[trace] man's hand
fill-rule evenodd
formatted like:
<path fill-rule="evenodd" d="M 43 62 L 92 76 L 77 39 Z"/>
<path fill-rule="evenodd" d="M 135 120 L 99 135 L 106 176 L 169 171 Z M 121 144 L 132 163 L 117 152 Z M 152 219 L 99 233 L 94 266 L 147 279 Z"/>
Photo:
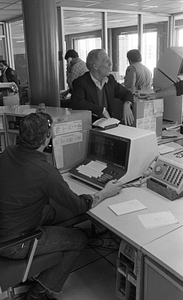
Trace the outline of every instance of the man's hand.
<path fill-rule="evenodd" d="M 105 117 L 106 119 L 110 118 L 110 116 L 106 108 L 104 107 L 102 114 L 104 118 Z"/>
<path fill-rule="evenodd" d="M 132 125 L 134 121 L 134 118 L 133 113 L 131 109 L 131 103 L 127 101 L 127 102 L 124 103 L 123 110 L 123 118 L 126 126 L 127 125 Z"/>
<path fill-rule="evenodd" d="M 113 196 L 119 193 L 119 192 L 122 188 L 122 184 L 123 185 L 121 181 L 113 180 L 112 180 L 108 182 L 102 190 L 92 195 L 93 199 L 93 203 L 92 208 L 99 204 L 99 203 L 105 199 Z"/>

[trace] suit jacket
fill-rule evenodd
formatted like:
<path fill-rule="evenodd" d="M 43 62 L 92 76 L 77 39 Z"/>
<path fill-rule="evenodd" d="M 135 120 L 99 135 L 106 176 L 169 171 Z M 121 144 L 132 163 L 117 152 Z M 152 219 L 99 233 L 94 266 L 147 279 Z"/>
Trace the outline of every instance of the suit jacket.
<path fill-rule="evenodd" d="M 71 103 L 70 107 L 75 110 L 88 110 L 93 111 L 91 112 L 99 117 L 102 117 L 103 107 L 98 105 L 97 90 L 97 88 L 91 77 L 89 72 L 86 72 L 86 73 L 79 77 L 73 81 L 73 92 L 71 98 Z M 113 76 L 114 75 L 109 75 L 108 78 L 109 78 L 108 83 L 105 84 L 103 88 L 105 88 L 106 96 L 108 105 L 107 109 L 110 115 L 112 116 L 114 101 L 115 98 L 119 98 L 123 103 L 127 101 L 133 102 L 133 94 L 123 86 L 117 82 Z"/>

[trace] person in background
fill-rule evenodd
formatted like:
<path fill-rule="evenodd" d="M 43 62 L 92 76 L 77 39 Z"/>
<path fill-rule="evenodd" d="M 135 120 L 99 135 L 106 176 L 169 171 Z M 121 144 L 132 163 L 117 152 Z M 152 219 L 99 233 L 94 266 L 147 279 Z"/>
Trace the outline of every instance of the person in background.
<path fill-rule="evenodd" d="M 60 263 L 42 272 L 33 280 L 30 288 L 25 295 L 24 300 L 46 300 L 49 295 L 49 292 L 60 293 L 65 282 L 77 258 L 86 245 L 87 241 L 86 237 L 83 232 L 75 228 L 66 228 L 61 226 L 61 224 L 53 225 L 55 217 L 55 209 L 48 204 L 50 198 L 57 203 L 78 214 L 84 213 L 97 205 L 106 198 L 116 195 L 122 189 L 122 183 L 115 181 L 109 181 L 102 190 L 90 195 L 83 194 L 78 196 L 70 189 L 68 184 L 63 179 L 59 171 L 54 166 L 47 162 L 47 157 L 43 150 L 49 143 L 51 137 L 52 127 L 52 119 L 50 115 L 42 112 L 37 113 L 32 113 L 24 117 L 20 123 L 19 130 L 19 145 L 12 145 L 7 147 L 0 156 L 0 238 L 1 242 L 20 236 L 36 229 L 42 230 L 42 236 L 39 240 L 35 255 L 38 256 L 47 253 L 60 252 L 61 259 Z M 30 242 L 26 242 L 21 245 L 12 246 L 10 250 L 0 251 L 0 255 L 6 257 L 16 259 L 21 259 L 27 257 L 30 246 Z"/>
<path fill-rule="evenodd" d="M 20 83 L 17 72 L 8 66 L 8 65 L 6 60 L 0 60 L 0 72 L 1 70 L 0 81 L 1 83 L 6 82 L 14 82 L 17 86 L 18 88 L 20 84 Z"/>
<path fill-rule="evenodd" d="M 118 98 L 124 103 L 123 108 L 123 120 L 126 125 L 132 125 L 134 118 L 131 107 L 133 102 L 133 94 L 123 86 L 115 80 L 114 76 L 110 74 L 112 64 L 111 60 L 107 54 L 104 49 L 94 49 L 88 53 L 86 64 L 89 71 L 75 80 L 73 82 L 73 92 L 71 98 L 71 108 L 77 110 L 90 110 L 92 113 L 92 122 L 99 118 L 108 118 L 112 117 L 113 110 L 114 104 L 114 98 Z"/>
<path fill-rule="evenodd" d="M 137 91 L 142 90 L 147 90 L 151 89 L 152 77 L 151 71 L 144 65 L 141 63 L 142 59 L 141 53 L 140 53 L 138 49 L 133 49 L 127 52 L 127 58 L 129 62 L 129 66 L 127 67 L 126 72 L 124 79 L 124 86 L 128 89 L 134 93 Z"/>
<path fill-rule="evenodd" d="M 65 55 L 65 60 L 67 60 L 67 83 L 71 92 L 72 92 L 72 84 L 73 80 L 84 74 L 84 73 L 88 71 L 87 66 L 86 68 L 86 63 L 80 59 L 78 54 L 75 50 L 71 49 L 67 51 Z"/>

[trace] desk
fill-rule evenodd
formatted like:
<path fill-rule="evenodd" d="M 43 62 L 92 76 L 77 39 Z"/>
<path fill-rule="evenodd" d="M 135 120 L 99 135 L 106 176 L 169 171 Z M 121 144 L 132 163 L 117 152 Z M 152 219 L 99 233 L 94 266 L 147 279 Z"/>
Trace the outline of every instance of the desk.
<path fill-rule="evenodd" d="M 152 241 L 157 239 L 162 236 L 176 229 L 183 225 L 183 201 L 179 199 L 175 201 L 171 201 L 146 188 L 147 187 L 136 188 L 132 187 L 123 189 L 119 194 L 113 197 L 107 199 L 102 202 L 96 207 L 92 209 L 88 212 L 88 215 L 95 220 L 102 224 L 121 238 L 127 240 L 131 244 L 138 249 Z M 142 224 L 137 215 L 139 215 L 158 212 L 170 210 L 175 217 L 181 222 L 173 225 L 163 226 L 159 228 L 146 229 Z M 134 199 L 138 200 L 148 208 L 143 210 L 120 216 L 117 216 L 107 207 L 112 204 L 115 204 Z M 78 194 L 87 193 L 93 193 L 97 190 L 85 184 L 78 180 L 74 179 L 66 173 L 62 175 L 68 183 L 71 189 Z"/>
<path fill-rule="evenodd" d="M 159 242 L 163 236 L 167 237 L 169 233 L 175 232 L 183 226 L 183 202 L 181 198 L 175 201 L 171 201 L 144 187 L 136 188 L 132 187 L 124 189 L 117 195 L 107 199 L 102 202 L 96 207 L 92 209 L 88 212 L 88 216 L 102 224 L 121 238 L 121 245 L 119 251 L 117 266 L 117 294 L 120 299 L 130 299 L 130 291 L 132 290 L 135 298 L 131 299 L 138 300 L 143 300 L 143 286 L 144 282 L 143 267 L 143 258 L 142 251 L 146 246 L 155 241 Z M 159 212 L 168 210 L 172 212 L 173 215 L 179 220 L 178 224 L 169 225 L 156 228 L 146 229 L 142 224 L 137 215 Z M 120 216 L 116 216 L 107 206 L 134 199 L 137 199 L 147 207 L 147 209 Z M 96 192 L 96 189 L 77 180 L 72 178 L 67 173 L 62 175 L 73 191 L 78 194 L 85 193 L 92 193 Z M 128 259 L 125 254 L 127 247 L 132 254 L 132 258 Z M 163 242 L 161 247 L 164 247 Z"/>
<path fill-rule="evenodd" d="M 142 251 L 145 257 L 145 274 L 144 300 L 160 300 L 164 299 L 169 300 L 175 299 L 176 300 L 183 300 L 183 263 L 182 265 L 183 257 L 183 227 L 181 227 L 174 231 L 173 231 L 157 240 L 154 241 L 143 247 Z"/>

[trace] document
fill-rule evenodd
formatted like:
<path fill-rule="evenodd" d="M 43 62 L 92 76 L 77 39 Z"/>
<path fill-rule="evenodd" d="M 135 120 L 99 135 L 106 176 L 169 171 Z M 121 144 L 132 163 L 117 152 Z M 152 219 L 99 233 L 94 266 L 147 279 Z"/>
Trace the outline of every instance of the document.
<path fill-rule="evenodd" d="M 109 205 L 109 208 L 118 216 L 130 213 L 141 210 L 148 208 L 140 202 L 138 200 L 134 199 L 135 200 L 132 200 L 116 204 L 112 205 Z"/>
<path fill-rule="evenodd" d="M 179 223 L 179 222 L 173 215 L 170 211 L 166 211 L 162 212 L 155 213 L 140 215 L 138 216 L 140 220 L 144 226 L 144 227 L 148 229 L 150 228 L 154 228 L 168 225 L 175 224 Z"/>
<path fill-rule="evenodd" d="M 162 144 L 158 146 L 158 150 L 161 155 L 169 153 L 175 151 L 176 148 L 170 147 L 172 146 L 167 146 L 166 144 Z"/>
<path fill-rule="evenodd" d="M 27 115 L 31 113 L 35 113 L 36 111 L 36 109 L 34 108 L 27 108 L 29 109 L 25 109 L 23 113 L 23 114 Z"/>

